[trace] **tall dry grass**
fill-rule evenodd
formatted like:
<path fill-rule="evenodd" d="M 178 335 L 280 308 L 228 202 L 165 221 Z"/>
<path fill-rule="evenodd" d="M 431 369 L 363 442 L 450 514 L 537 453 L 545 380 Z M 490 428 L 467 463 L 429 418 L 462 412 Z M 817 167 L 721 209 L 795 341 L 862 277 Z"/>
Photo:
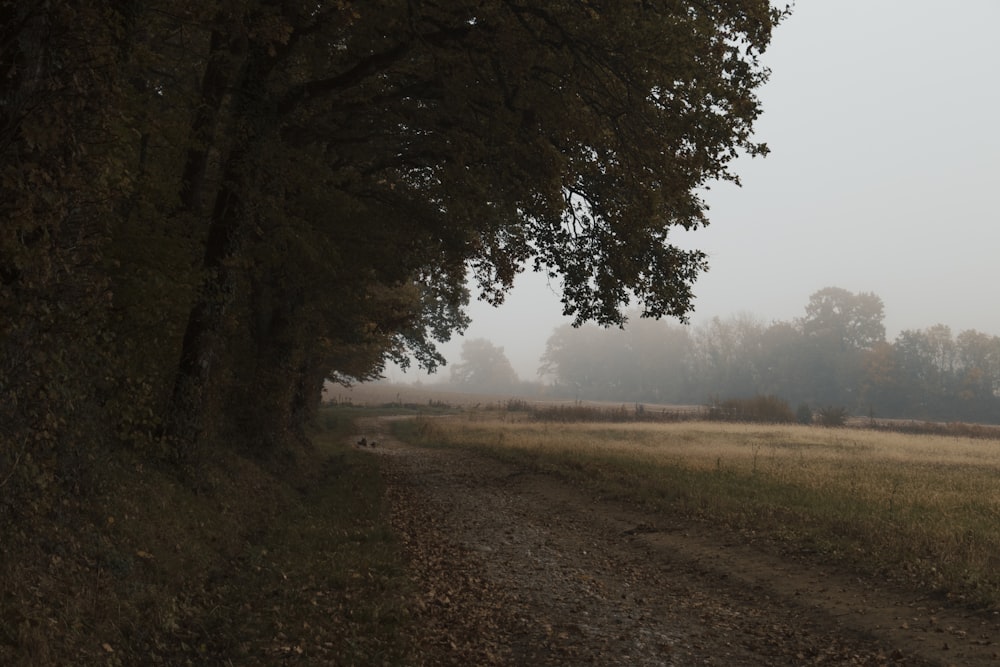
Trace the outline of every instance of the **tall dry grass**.
<path fill-rule="evenodd" d="M 805 551 L 874 573 L 965 597 L 970 601 L 1000 606 L 1000 441 L 789 425 L 771 426 L 698 422 L 606 424 L 559 424 L 522 421 L 508 414 L 491 417 L 478 415 L 419 421 L 411 425 L 410 436 L 424 443 L 478 448 L 509 461 L 580 480 L 608 494 L 640 503 L 652 513 L 682 515 L 727 526 L 758 538 L 774 540 L 790 549 Z"/>

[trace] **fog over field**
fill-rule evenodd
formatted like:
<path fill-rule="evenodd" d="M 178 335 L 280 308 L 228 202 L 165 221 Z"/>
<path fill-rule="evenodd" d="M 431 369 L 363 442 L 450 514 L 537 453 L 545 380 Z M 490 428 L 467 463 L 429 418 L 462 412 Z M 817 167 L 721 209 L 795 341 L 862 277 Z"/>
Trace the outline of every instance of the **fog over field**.
<path fill-rule="evenodd" d="M 841 0 L 837 2 L 799 1 L 792 16 L 778 29 L 765 59 L 773 73 L 762 93 L 763 111 L 756 138 L 769 144 L 772 153 L 764 159 L 742 159 L 734 166 L 744 186 L 719 185 L 704 194 L 711 207 L 711 226 L 691 233 L 676 232 L 677 243 L 709 252 L 711 270 L 695 284 L 696 306 L 692 324 L 745 312 L 767 321 L 800 318 L 811 294 L 826 286 L 876 293 L 885 303 L 886 336 L 891 341 L 900 331 L 945 323 L 956 333 L 968 328 L 1000 335 L 1000 309 L 995 307 L 994 291 L 1000 283 L 1000 161 L 1000 126 L 996 121 L 1000 90 L 995 81 L 1000 62 L 993 32 L 1000 21 L 1000 4 L 992 0 L 971 0 L 950 4 L 921 0 Z M 562 322 L 558 281 L 549 286 L 543 276 L 522 275 L 503 308 L 474 303 L 469 310 L 474 320 L 465 338 L 486 338 L 503 347 L 519 376 L 533 380 L 549 334 Z M 459 361 L 462 338 L 443 347 L 450 362 Z M 392 370 L 389 378 L 410 381 L 425 377 L 419 370 L 402 375 Z"/>

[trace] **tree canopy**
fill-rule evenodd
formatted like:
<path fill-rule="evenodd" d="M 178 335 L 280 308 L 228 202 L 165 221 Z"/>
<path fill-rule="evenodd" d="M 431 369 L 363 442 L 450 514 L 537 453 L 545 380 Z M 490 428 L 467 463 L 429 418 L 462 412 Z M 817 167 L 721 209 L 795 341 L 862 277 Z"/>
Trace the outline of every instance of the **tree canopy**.
<path fill-rule="evenodd" d="M 848 349 L 869 349 L 885 339 L 885 328 L 883 324 L 884 306 L 881 298 L 873 293 L 852 293 L 842 288 L 828 287 L 818 291 L 811 296 L 806 308 L 806 315 L 801 322 L 802 329 L 807 336 L 827 338 Z"/>
<path fill-rule="evenodd" d="M 429 369 L 444 362 L 434 345 L 466 327 L 467 274 L 472 272 L 480 296 L 497 304 L 525 266 L 560 279 L 564 311 L 581 323 L 620 324 L 633 301 L 643 316 L 685 318 L 691 309 L 692 284 L 706 267 L 705 254 L 673 245 L 670 230 L 697 228 L 709 222 L 699 191 L 713 180 L 737 180 L 728 167 L 734 156 L 767 151 L 751 134 L 761 110 L 756 92 L 769 73 L 759 60 L 784 13 L 763 0 L 713 2 L 565 0 L 412 1 L 311 3 L 294 0 L 111 2 L 24 3 L 0 0 L 0 306 L 0 389 L 3 393 L 1 472 L 32 446 L 61 451 L 72 424 L 80 439 L 125 443 L 186 458 L 207 442 L 239 434 L 248 447 L 273 447 L 293 439 L 318 403 L 323 381 L 375 378 L 387 360 L 414 357 Z"/>

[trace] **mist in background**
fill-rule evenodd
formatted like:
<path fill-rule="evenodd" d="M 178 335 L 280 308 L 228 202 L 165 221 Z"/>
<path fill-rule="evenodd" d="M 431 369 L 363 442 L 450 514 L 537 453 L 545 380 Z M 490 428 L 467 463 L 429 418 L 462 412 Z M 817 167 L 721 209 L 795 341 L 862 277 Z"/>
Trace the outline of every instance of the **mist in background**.
<path fill-rule="evenodd" d="M 693 232 L 675 231 L 675 243 L 708 252 L 711 270 L 694 285 L 696 300 L 692 324 L 745 312 L 768 322 L 801 318 L 810 295 L 828 285 L 877 294 L 884 301 L 886 336 L 890 340 L 901 331 L 944 323 L 957 332 L 968 328 L 1000 335 L 1000 309 L 995 307 L 995 291 L 1000 283 L 1000 165 L 999 87 L 1000 55 L 993 32 L 1000 23 L 1000 4 L 992 0 L 969 0 L 949 5 L 926 0 L 801 2 L 777 33 L 765 59 L 773 74 L 761 93 L 763 111 L 755 138 L 768 144 L 772 153 L 764 159 L 741 159 L 733 166 L 744 187 L 721 184 L 704 193 L 712 225 Z M 485 338 L 502 348 L 520 378 L 534 381 L 548 337 L 570 318 L 562 317 L 558 282 L 530 273 L 520 276 L 505 305 L 496 309 L 480 301 L 469 306 L 473 324 L 466 334 L 441 348 L 452 365 L 460 359 L 463 340 Z M 424 371 L 389 369 L 387 378 L 401 381 L 427 379 Z M 435 377 L 448 377 L 449 366 Z"/>

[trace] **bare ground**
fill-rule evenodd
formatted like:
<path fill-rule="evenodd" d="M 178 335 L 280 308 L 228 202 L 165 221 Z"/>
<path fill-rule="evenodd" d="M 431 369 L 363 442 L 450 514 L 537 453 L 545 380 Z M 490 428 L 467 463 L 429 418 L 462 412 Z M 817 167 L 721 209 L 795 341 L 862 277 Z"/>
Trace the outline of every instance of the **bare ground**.
<path fill-rule="evenodd" d="M 415 638 L 420 665 L 1000 665 L 1000 618 L 912 591 L 903 591 L 795 557 L 765 552 L 737 535 L 682 521 L 650 516 L 548 476 L 521 470 L 469 451 L 412 447 L 390 437 L 385 422 L 370 422 L 364 428 L 380 444 L 371 451 L 383 457 L 395 527 L 404 540 L 411 563 L 421 635 Z"/>

